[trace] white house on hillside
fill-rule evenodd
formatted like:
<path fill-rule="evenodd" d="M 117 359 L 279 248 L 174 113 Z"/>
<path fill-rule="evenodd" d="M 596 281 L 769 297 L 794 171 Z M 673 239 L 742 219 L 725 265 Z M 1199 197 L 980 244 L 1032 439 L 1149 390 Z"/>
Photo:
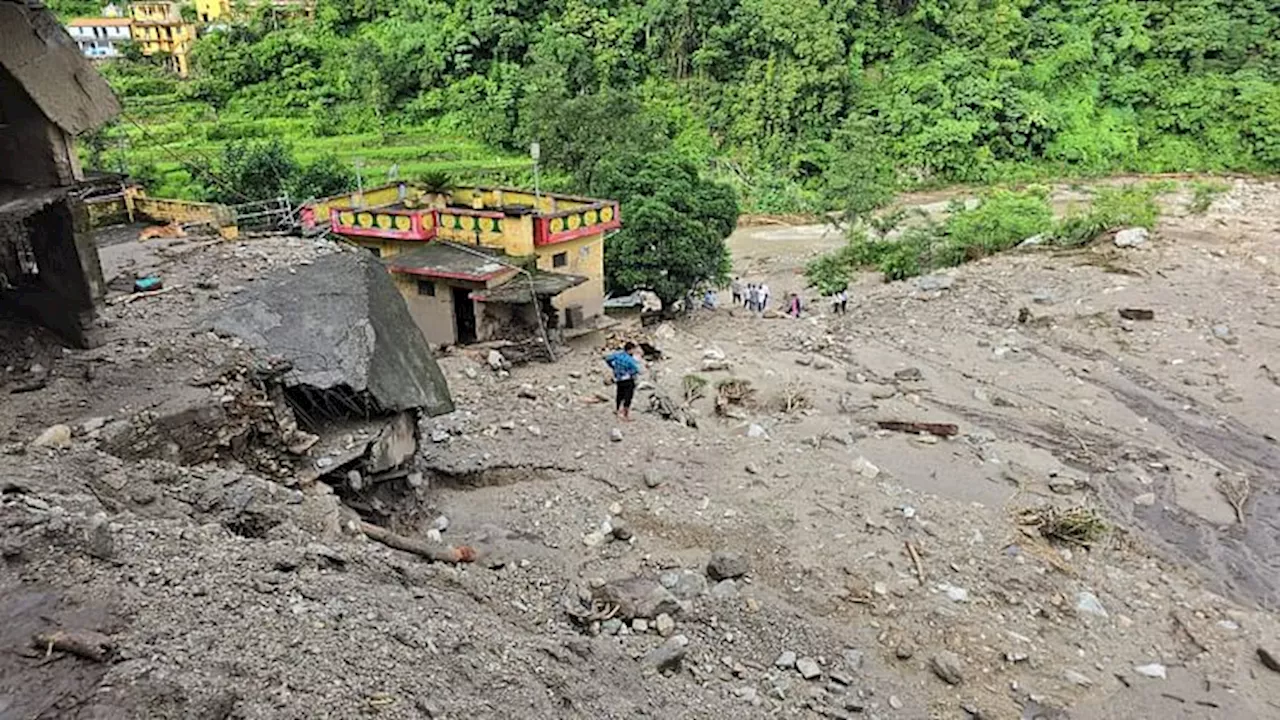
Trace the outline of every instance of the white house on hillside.
<path fill-rule="evenodd" d="M 74 19 L 67 24 L 67 30 L 86 58 L 94 59 L 110 59 L 120 56 L 122 44 L 132 40 L 130 18 L 114 17 L 91 17 Z"/>

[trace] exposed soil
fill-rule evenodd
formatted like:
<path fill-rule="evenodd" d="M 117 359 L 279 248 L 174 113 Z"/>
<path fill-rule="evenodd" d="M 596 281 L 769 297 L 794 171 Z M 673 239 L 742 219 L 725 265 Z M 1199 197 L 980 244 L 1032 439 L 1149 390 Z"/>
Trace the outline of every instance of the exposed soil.
<path fill-rule="evenodd" d="M 477 565 L 437 566 L 365 541 L 349 527 L 354 515 L 323 482 L 289 489 L 232 463 L 184 467 L 156 460 L 129 463 L 101 452 L 92 433 L 78 433 L 67 451 L 21 447 L 48 425 L 145 410 L 149 398 L 135 386 L 165 363 L 162 333 L 265 266 L 302 261 L 312 250 L 274 240 L 206 246 L 146 261 L 192 288 L 108 310 L 113 345 L 87 353 L 40 351 L 53 381 L 42 390 L 4 397 L 0 436 L 16 445 L 0 459 L 0 526 L 6 546 L 0 574 L 0 634 L 0 717 L 133 718 L 499 717 L 1256 718 L 1280 716 L 1280 678 L 1257 661 L 1259 646 L 1280 654 L 1280 540 L 1277 439 L 1280 434 L 1279 185 L 1241 181 L 1203 216 L 1186 215 L 1178 195 L 1146 246 L 1017 251 L 954 270 L 952 284 L 858 282 L 848 316 L 833 316 L 818 299 L 800 321 L 720 308 L 643 332 L 666 356 L 646 366 L 646 378 L 680 405 L 683 377 L 696 373 L 712 383 L 685 408 L 696 428 L 646 412 L 650 390 L 640 390 L 634 423 L 616 422 L 599 346 L 577 346 L 557 363 L 494 372 L 478 350 L 443 357 L 459 411 L 423 422 L 425 488 L 398 480 L 341 498 L 391 509 L 397 531 L 482 549 Z M 655 668 L 654 654 L 677 643 L 656 633 L 656 622 L 575 621 L 568 612 L 605 581 L 668 574 L 684 599 L 671 632 L 687 641 L 682 662 Z M 823 227 L 751 226 L 731 239 L 739 275 L 771 284 L 776 299 L 803 286 L 802 264 L 842 241 Z M 30 651 L 26 634 L 76 622 L 109 634 L 120 648 L 108 664 Z M 1089 548 L 1054 543 L 1023 519 L 1081 505 L 1095 510 L 1111 531 Z M 735 419 L 716 416 L 714 382 L 729 377 L 750 380 L 757 400 Z M 740 552 L 750 572 L 718 584 L 703 573 L 712 553 Z M 950 439 L 879 429 L 888 420 L 956 424 Z M 1239 517 L 1216 486 L 1247 480 L 1251 491 Z M 114 550 L 103 560 L 93 530 L 97 513 L 106 513 Z M 815 679 L 774 663 L 788 651 L 819 666 Z M 195 279 L 220 267 L 220 288 L 196 290 Z M 1120 308 L 1152 309 L 1151 321 L 1122 320 Z M 631 540 L 611 540 L 603 525 L 629 529 Z M 103 370 L 89 381 L 72 371 L 89 363 Z M 135 243 L 108 248 L 137 263 Z M 36 352 L 9 359 L 22 376 Z M 188 375 L 204 358 L 172 360 Z M 702 370 L 723 355 L 730 370 Z"/>

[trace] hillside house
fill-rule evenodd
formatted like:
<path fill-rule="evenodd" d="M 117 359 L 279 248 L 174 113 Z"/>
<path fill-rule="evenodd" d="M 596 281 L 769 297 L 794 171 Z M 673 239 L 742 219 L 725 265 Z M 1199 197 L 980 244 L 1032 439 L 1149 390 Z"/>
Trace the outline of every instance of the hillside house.
<path fill-rule="evenodd" d="M 441 346 L 513 337 L 537 328 L 540 320 L 562 338 L 592 332 L 604 324 L 604 235 L 621 226 L 617 201 L 498 188 L 467 187 L 434 193 L 403 183 L 315 202 L 303 209 L 303 226 L 323 227 L 365 247 L 383 259 L 428 341 Z"/>
<path fill-rule="evenodd" d="M 108 85 L 84 57 L 79 47 L 42 3 L 0 0 L 0 311 L 25 315 L 60 333 L 69 342 L 82 346 L 92 344 L 95 314 L 104 292 L 101 268 L 89 230 L 88 214 L 80 197 L 92 188 L 79 163 L 75 146 L 76 136 L 100 127 L 121 111 Z"/>
<path fill-rule="evenodd" d="M 117 58 L 121 55 L 123 45 L 132 41 L 131 19 L 122 17 L 92 17 L 74 19 L 67 24 L 67 30 L 85 57 L 94 60 L 105 60 Z"/>
<path fill-rule="evenodd" d="M 190 70 L 190 52 L 196 37 L 196 25 L 182 20 L 179 4 L 175 2 L 134 2 L 129 5 L 131 36 L 145 56 L 160 56 L 168 67 L 181 77 L 188 77 Z"/>

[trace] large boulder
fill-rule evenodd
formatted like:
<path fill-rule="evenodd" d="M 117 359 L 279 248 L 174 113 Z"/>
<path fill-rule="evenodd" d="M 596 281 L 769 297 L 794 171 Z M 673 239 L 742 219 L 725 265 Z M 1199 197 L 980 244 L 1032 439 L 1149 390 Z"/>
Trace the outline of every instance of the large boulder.
<path fill-rule="evenodd" d="M 219 334 L 238 336 L 265 354 L 284 358 L 293 368 L 284 378 L 285 385 L 316 397 L 333 395 L 376 415 L 418 408 L 432 416 L 452 412 L 453 406 L 446 382 L 394 283 L 379 261 L 367 252 L 341 252 L 319 258 L 312 265 L 278 271 L 259 281 L 209 318 L 207 325 Z"/>

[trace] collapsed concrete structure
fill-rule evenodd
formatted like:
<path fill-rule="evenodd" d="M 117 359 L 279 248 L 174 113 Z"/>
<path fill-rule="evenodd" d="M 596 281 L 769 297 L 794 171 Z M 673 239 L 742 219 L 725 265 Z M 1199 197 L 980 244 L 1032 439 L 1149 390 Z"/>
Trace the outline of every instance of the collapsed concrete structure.
<path fill-rule="evenodd" d="M 0 310 L 16 311 L 58 332 L 66 341 L 79 346 L 91 346 L 94 314 L 103 294 L 102 275 L 81 196 L 94 185 L 85 176 L 76 155 L 75 137 L 98 128 L 120 112 L 119 104 L 104 79 L 86 61 L 64 29 L 42 3 L 0 0 Z"/>

